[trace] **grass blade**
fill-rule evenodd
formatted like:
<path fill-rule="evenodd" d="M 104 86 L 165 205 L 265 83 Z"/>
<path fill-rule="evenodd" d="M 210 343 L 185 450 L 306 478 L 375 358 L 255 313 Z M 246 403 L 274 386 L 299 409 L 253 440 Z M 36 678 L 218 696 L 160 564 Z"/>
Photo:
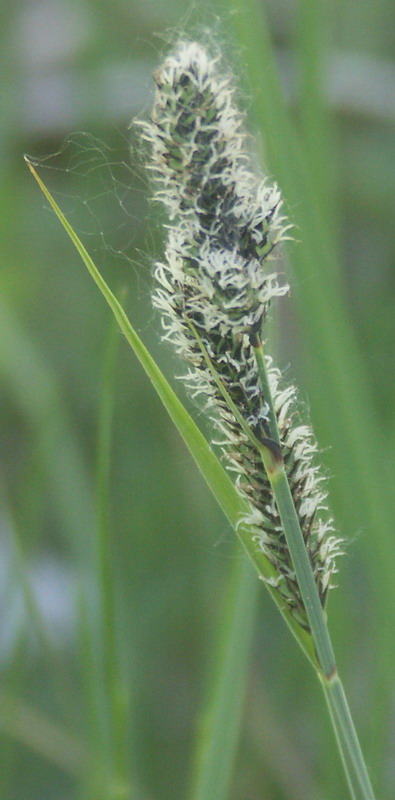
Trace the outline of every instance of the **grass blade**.
<path fill-rule="evenodd" d="M 99 410 L 98 431 L 97 476 L 98 532 L 98 585 L 100 608 L 100 632 L 103 675 L 102 687 L 104 696 L 103 700 L 107 719 L 108 747 L 107 756 L 110 766 L 110 787 L 109 800 L 113 794 L 115 800 L 129 800 L 133 794 L 129 777 L 127 750 L 128 734 L 127 695 L 123 685 L 121 670 L 121 658 L 116 611 L 116 602 L 109 516 L 109 493 L 112 429 L 115 377 L 119 340 L 119 330 L 114 319 L 112 319 L 104 358 Z"/>
<path fill-rule="evenodd" d="M 121 330 L 144 369 L 192 455 L 207 484 L 232 526 L 236 529 L 241 541 L 261 576 L 266 579 L 277 578 L 273 567 L 263 553 L 258 551 L 246 525 L 240 525 L 240 520 L 246 513 L 248 509 L 247 503 L 242 499 L 203 435 L 176 395 L 132 326 L 119 302 L 106 283 L 83 245 L 31 163 L 26 159 L 29 168 L 51 206 L 76 248 L 93 279 L 110 307 Z M 270 586 L 266 584 L 282 615 L 308 659 L 316 666 L 316 660 L 311 638 L 294 620 L 288 611 L 278 605 L 275 594 L 271 590 Z"/>
<path fill-rule="evenodd" d="M 190 800 L 224 800 L 228 795 L 242 714 L 249 655 L 252 636 L 258 584 L 252 572 L 249 562 L 244 559 L 237 558 L 231 571 L 228 589 L 218 621 L 216 636 L 217 645 L 214 661 L 209 673 L 213 676 L 202 716 L 196 747 L 194 770 Z"/>

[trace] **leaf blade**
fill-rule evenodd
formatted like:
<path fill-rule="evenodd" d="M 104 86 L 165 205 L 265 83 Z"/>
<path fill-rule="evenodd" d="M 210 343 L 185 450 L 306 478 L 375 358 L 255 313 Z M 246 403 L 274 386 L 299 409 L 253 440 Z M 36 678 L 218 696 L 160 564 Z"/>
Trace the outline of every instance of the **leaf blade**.
<path fill-rule="evenodd" d="M 247 501 L 242 498 L 198 427 L 179 399 L 131 324 L 124 310 L 97 268 L 88 252 L 36 171 L 33 164 L 25 157 L 26 162 L 32 174 L 78 252 L 94 281 L 111 309 L 120 328 L 147 375 L 185 443 L 206 483 L 234 529 L 276 604 L 285 621 L 308 659 L 316 669 L 317 662 L 311 636 L 299 626 L 287 609 L 280 601 L 279 596 L 269 581 L 276 581 L 277 575 L 273 566 L 263 552 L 257 549 L 249 526 L 240 520 L 250 511 Z"/>

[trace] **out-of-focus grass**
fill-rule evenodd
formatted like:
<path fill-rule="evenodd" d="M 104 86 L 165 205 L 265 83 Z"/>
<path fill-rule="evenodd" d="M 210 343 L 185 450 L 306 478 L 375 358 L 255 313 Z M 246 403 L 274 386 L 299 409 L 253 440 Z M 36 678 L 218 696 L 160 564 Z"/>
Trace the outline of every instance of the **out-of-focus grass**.
<path fill-rule="evenodd" d="M 2 26 L 2 193 L 0 198 L 2 249 L 1 377 L 2 389 L 2 477 L 11 518 L 22 544 L 23 564 L 57 655 L 54 660 L 35 633 L 29 603 L 22 604 L 21 571 L 6 586 L 1 644 L 2 691 L 7 695 L 7 723 L 1 728 L 3 772 L 0 787 L 4 798 L 77 797 L 83 782 L 51 755 L 50 724 L 82 751 L 83 773 L 92 745 L 86 689 L 92 663 L 99 658 L 93 630 L 89 663 L 83 657 L 77 610 L 72 616 L 58 568 L 64 572 L 78 608 L 78 585 L 82 585 L 90 628 L 97 616 L 94 490 L 100 378 L 110 319 L 55 222 L 43 208 L 22 161 L 22 153 L 53 153 L 71 131 L 85 129 L 119 151 L 113 160 L 129 162 L 127 120 L 148 107 L 147 92 L 163 43 L 153 34 L 179 24 L 180 4 L 112 4 L 80 3 L 7 5 Z M 225 49 L 246 79 L 251 122 L 261 133 L 268 170 L 280 182 L 298 228 L 293 249 L 292 296 L 287 313 L 282 312 L 279 357 L 310 407 L 330 480 L 336 523 L 351 543 L 330 603 L 330 627 L 378 796 L 390 797 L 394 779 L 391 756 L 393 612 L 392 445 L 395 437 L 392 353 L 395 287 L 393 222 L 395 113 L 391 35 L 395 10 L 389 0 L 374 4 L 349 0 L 326 11 L 323 22 L 303 11 L 313 33 L 298 25 L 299 5 L 265 3 L 285 90 L 315 195 L 297 197 L 288 184 L 286 128 L 267 129 L 268 111 L 261 111 L 268 79 L 259 65 L 263 53 L 255 7 L 244 7 L 244 39 L 229 45 L 229 31 L 239 18 L 225 12 L 221 25 L 202 7 L 194 11 L 204 26 L 226 27 Z M 143 374 L 122 345 L 114 378 L 114 424 L 111 460 L 109 516 L 122 675 L 131 696 L 129 759 L 138 798 L 185 796 L 194 735 L 192 721 L 199 712 L 220 603 L 235 555 L 233 536 L 207 492 Z M 231 796 L 262 797 L 293 800 L 292 785 L 303 797 L 344 798 L 344 785 L 319 692 L 306 678 L 304 663 L 262 589 L 246 712 Z M 116 172 L 127 186 L 127 217 L 99 170 L 90 172 L 86 183 L 69 168 L 71 156 L 59 157 L 45 173 L 91 251 L 99 257 L 111 286 L 129 285 L 129 314 L 170 379 L 176 370 L 172 355 L 158 344 L 157 320 L 151 310 L 149 263 L 161 250 L 136 166 Z M 336 231 L 336 247 L 310 249 L 310 261 L 301 263 L 311 231 L 301 220 L 321 214 L 325 203 L 332 209 L 329 232 Z M 342 415 L 339 393 L 345 389 L 327 368 L 321 343 L 338 315 L 331 347 L 339 375 L 347 373 L 347 421 Z M 318 81 L 322 51 L 313 52 L 316 40 L 327 41 L 329 70 L 323 67 L 332 138 L 327 141 L 327 116 Z M 52 673 L 59 658 L 73 691 L 66 705 Z M 3 514 L 3 563 L 12 567 L 6 542 L 13 529 Z M 271 747 L 270 729 L 285 746 Z M 103 249 L 101 229 L 112 248 Z M 367 75 L 361 92 L 357 77 Z M 325 171 L 330 180 L 330 192 L 324 186 Z M 338 268 L 328 256 L 335 249 Z M 253 56 L 258 72 L 251 77 Z"/>

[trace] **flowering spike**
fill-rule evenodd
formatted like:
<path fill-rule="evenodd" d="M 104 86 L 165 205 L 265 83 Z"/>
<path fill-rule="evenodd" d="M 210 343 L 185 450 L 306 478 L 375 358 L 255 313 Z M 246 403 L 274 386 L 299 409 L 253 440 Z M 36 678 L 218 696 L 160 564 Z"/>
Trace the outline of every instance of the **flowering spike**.
<path fill-rule="evenodd" d="M 272 299 L 284 295 L 289 288 L 279 283 L 276 273 L 267 270 L 277 244 L 284 239 L 288 226 L 281 212 L 280 190 L 259 179 L 252 173 L 246 148 L 242 116 L 235 105 L 230 78 L 222 73 L 215 60 L 198 43 L 182 42 L 155 74 L 157 88 L 150 122 L 139 122 L 151 153 L 149 167 L 154 177 L 157 199 L 165 206 L 170 220 L 164 262 L 156 264 L 157 287 L 152 301 L 162 314 L 163 339 L 171 341 L 180 357 L 190 365 L 183 379 L 192 397 L 204 397 L 205 408 L 221 437 L 220 444 L 229 470 L 236 473 L 236 486 L 250 504 L 250 513 L 242 522 L 249 522 L 256 546 L 264 552 L 274 566 L 278 577 L 270 583 L 301 626 L 310 628 L 269 481 L 264 471 L 256 442 L 269 440 L 270 407 L 260 385 L 254 349 Z M 309 427 L 295 423 L 295 388 L 282 388 L 279 372 L 266 356 L 266 364 L 285 468 L 322 605 L 326 600 L 341 542 L 333 533 L 332 524 L 327 517 L 322 479 L 312 461 L 317 448 Z M 244 419 L 254 436 L 248 437 L 240 419 Z M 232 405 L 238 408 L 238 417 L 232 411 Z"/>

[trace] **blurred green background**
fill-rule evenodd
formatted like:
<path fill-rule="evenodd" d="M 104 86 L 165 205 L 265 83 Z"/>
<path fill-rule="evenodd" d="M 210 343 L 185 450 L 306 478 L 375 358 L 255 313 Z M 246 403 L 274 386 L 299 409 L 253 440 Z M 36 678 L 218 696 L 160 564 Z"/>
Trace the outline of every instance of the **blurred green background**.
<path fill-rule="evenodd" d="M 1 293 L 0 301 L 1 442 L 0 796 L 6 800 L 140 799 L 186 797 L 198 724 L 232 566 L 244 557 L 135 358 L 114 332 L 110 314 L 22 161 L 26 151 L 41 164 L 39 171 L 115 292 L 127 292 L 124 302 L 133 323 L 170 380 L 181 371 L 169 349 L 159 343 L 159 322 L 150 305 L 151 263 L 161 255 L 161 231 L 150 197 L 136 134 L 127 129 L 132 116 L 147 116 L 152 96 L 152 73 L 178 30 L 203 37 L 214 28 L 229 60 L 242 77 L 252 60 L 247 41 L 238 40 L 232 8 L 201 3 L 188 9 L 179 0 L 28 0 L 1 4 Z M 264 3 L 283 91 L 315 178 L 325 172 L 327 184 L 315 180 L 317 206 L 334 196 L 329 230 L 340 258 L 335 284 L 353 346 L 353 361 L 334 338 L 335 362 L 358 365 L 358 376 L 348 371 L 365 412 L 351 455 L 342 427 L 362 421 L 348 400 L 349 422 L 340 420 L 331 400 L 335 370 L 327 372 L 308 323 L 313 318 L 306 297 L 325 264 L 317 249 L 315 271 L 290 271 L 291 295 L 278 315 L 281 325 L 274 333 L 280 366 L 300 385 L 303 404 L 309 405 L 329 478 L 335 522 L 349 543 L 330 603 L 330 629 L 377 796 L 391 798 L 394 784 L 395 695 L 392 675 L 394 661 L 395 580 L 393 463 L 395 448 L 395 5 L 389 0 L 344 0 L 324 5 L 316 45 L 326 55 L 322 77 L 329 114 L 315 131 L 303 93 L 308 85 L 308 21 L 319 5 L 287 0 Z M 327 800 L 345 797 L 346 790 L 320 690 L 263 588 L 259 592 L 240 738 L 229 796 L 232 800 Z M 255 122 L 255 96 L 266 91 L 247 78 L 245 107 L 265 155 L 264 132 Z M 244 28 L 259 36 L 250 5 L 245 10 Z M 110 457 L 107 459 L 108 421 L 113 406 Z M 304 242 L 310 231 L 298 230 L 296 238 Z M 200 409 L 189 406 L 199 424 Z"/>

